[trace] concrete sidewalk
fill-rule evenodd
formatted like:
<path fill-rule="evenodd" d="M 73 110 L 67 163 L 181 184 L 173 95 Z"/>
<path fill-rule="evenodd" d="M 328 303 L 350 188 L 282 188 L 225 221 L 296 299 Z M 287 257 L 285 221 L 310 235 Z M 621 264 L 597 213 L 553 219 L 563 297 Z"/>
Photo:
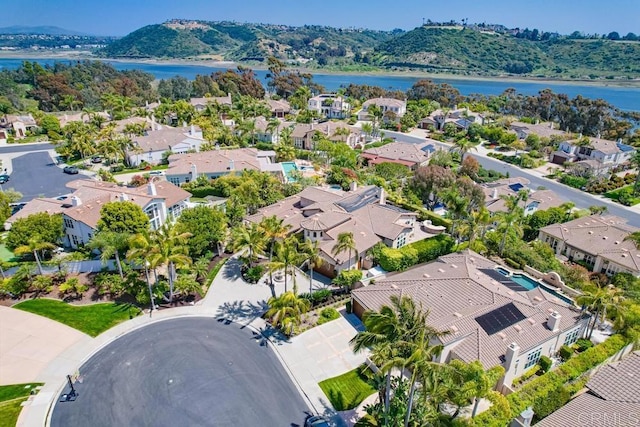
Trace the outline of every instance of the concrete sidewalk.
<path fill-rule="evenodd" d="M 45 383 L 39 393 L 28 400 L 18 420 L 17 426 L 38 427 L 49 424 L 50 412 L 57 398 L 67 385 L 66 376 L 76 373 L 81 366 L 103 347 L 127 333 L 155 322 L 186 316 L 205 316 L 228 320 L 253 329 L 257 337 L 261 334 L 264 340 L 269 343 L 303 397 L 314 412 L 332 416 L 340 425 L 344 425 L 318 385 L 319 381 L 341 374 L 358 366 L 365 361 L 365 354 L 354 355 L 349 346 L 349 341 L 357 332 L 361 325 L 356 316 L 343 314 L 341 318 L 312 329 L 298 336 L 288 339 L 272 328 L 260 317 L 267 307 L 267 301 L 272 295 L 272 291 L 262 280 L 260 284 L 249 284 L 243 281 L 240 275 L 240 262 L 232 257 L 226 263 L 212 283 L 206 296 L 195 305 L 160 310 L 146 313 L 112 328 L 95 338 L 85 336 L 62 351 L 40 371 L 34 380 Z M 284 291 L 284 285 L 277 283 L 274 290 L 278 295 Z"/>

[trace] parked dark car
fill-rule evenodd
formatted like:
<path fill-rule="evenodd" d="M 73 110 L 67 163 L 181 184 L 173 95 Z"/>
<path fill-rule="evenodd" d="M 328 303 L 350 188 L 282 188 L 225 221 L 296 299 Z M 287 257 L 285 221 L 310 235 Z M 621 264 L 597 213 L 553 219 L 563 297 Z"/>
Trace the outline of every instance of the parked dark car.
<path fill-rule="evenodd" d="M 78 168 L 74 166 L 66 166 L 65 168 L 64 166 L 63 172 L 67 174 L 78 174 L 79 172 Z"/>
<path fill-rule="evenodd" d="M 3 184 L 9 181 L 10 177 L 9 175 L 5 174 L 1 174 L 0 177 L 0 184 Z"/>
<path fill-rule="evenodd" d="M 334 427 L 334 424 L 326 418 L 321 416 L 311 416 L 305 420 L 305 422 L 304 426 L 307 427 Z"/>

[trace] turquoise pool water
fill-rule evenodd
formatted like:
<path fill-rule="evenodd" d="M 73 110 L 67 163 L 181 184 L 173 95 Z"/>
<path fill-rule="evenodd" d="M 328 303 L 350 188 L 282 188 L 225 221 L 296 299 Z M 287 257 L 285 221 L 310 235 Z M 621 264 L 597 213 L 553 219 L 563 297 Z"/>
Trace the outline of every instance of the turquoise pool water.
<path fill-rule="evenodd" d="M 295 182 L 296 180 L 297 179 L 293 177 L 293 172 L 298 170 L 297 165 L 293 162 L 283 162 L 282 161 L 281 166 L 285 175 L 286 181 L 287 182 Z"/>
<path fill-rule="evenodd" d="M 499 273 L 507 277 L 512 273 L 506 269 L 502 267 L 499 266 L 495 268 Z"/>
<path fill-rule="evenodd" d="M 512 281 L 527 289 L 527 290 L 531 290 L 534 289 L 540 285 L 540 283 L 527 276 L 520 274 L 513 274 L 510 278 Z"/>

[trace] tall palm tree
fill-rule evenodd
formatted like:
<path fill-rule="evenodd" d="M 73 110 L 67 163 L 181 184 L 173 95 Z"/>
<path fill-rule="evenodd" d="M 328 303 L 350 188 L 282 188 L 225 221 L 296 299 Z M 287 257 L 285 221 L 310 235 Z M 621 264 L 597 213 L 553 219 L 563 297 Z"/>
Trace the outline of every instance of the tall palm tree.
<path fill-rule="evenodd" d="M 333 246 L 331 251 L 334 256 L 338 256 L 340 254 L 344 252 L 348 252 L 349 260 L 348 268 L 350 271 L 352 264 L 352 257 L 351 255 L 353 251 L 357 251 L 356 243 L 352 232 L 343 232 L 338 234 L 335 245 Z"/>
<path fill-rule="evenodd" d="M 188 247 L 186 243 L 187 239 L 191 236 L 191 233 L 185 232 L 179 232 L 177 227 L 172 224 L 166 223 L 157 230 L 153 231 L 155 245 L 151 248 L 149 260 L 156 265 L 167 265 L 169 284 L 169 303 L 173 301 L 174 282 L 176 275 L 176 268 L 190 265 L 192 261 L 188 254 Z"/>
<path fill-rule="evenodd" d="M 458 243 L 460 239 L 459 224 L 464 218 L 468 217 L 468 209 L 469 199 L 462 196 L 455 190 L 448 190 L 443 196 L 443 200 L 452 219 L 452 228 L 451 233 Z"/>
<path fill-rule="evenodd" d="M 57 247 L 52 243 L 43 241 L 40 237 L 33 237 L 29 239 L 27 244 L 17 247 L 14 251 L 16 255 L 23 255 L 29 253 L 33 254 L 37 265 L 39 274 L 42 275 L 43 273 L 40 255 L 42 251 L 55 249 Z"/>
<path fill-rule="evenodd" d="M 142 233 L 131 236 L 128 243 L 130 248 L 126 253 L 126 257 L 129 262 L 138 263 L 144 265 L 145 275 L 150 297 L 151 311 L 156 309 L 152 288 L 149 276 L 149 271 L 151 268 L 154 272 L 155 283 L 157 286 L 158 280 L 158 275 L 157 270 L 159 259 L 150 257 L 155 246 L 154 234 L 147 233 L 143 234 Z"/>
<path fill-rule="evenodd" d="M 281 219 L 274 215 L 270 217 L 266 217 L 260 222 L 260 226 L 269 241 L 269 262 L 271 263 L 273 259 L 273 253 L 275 244 L 277 240 L 283 239 L 287 236 L 291 226 L 287 224 L 284 224 L 284 219 Z M 270 268 L 270 283 L 273 284 L 272 275 L 272 271 Z"/>
<path fill-rule="evenodd" d="M 523 231 L 522 229 L 521 222 L 523 215 L 523 209 L 520 207 L 516 207 L 512 212 L 499 212 L 497 216 L 499 222 L 498 231 L 503 233 L 499 249 L 500 256 L 502 256 L 506 245 L 506 240 L 509 232 L 515 232 L 517 236 L 521 236 Z"/>
<path fill-rule="evenodd" d="M 234 228 L 231 233 L 232 246 L 235 251 L 248 251 L 248 264 L 251 267 L 257 256 L 263 254 L 266 243 L 265 235 L 263 230 L 258 223 L 252 223 L 248 226 L 242 225 L 242 224 Z"/>
<path fill-rule="evenodd" d="M 121 278 L 124 278 L 120 257 L 120 254 L 125 251 L 128 247 L 129 240 L 131 236 L 126 233 L 117 233 L 106 230 L 102 230 L 95 234 L 90 241 L 88 245 L 89 249 L 98 249 L 101 253 L 101 261 L 105 263 L 114 256 L 116 263 Z"/>
<path fill-rule="evenodd" d="M 461 163 L 464 159 L 465 154 L 471 150 L 477 150 L 476 146 L 472 142 L 466 138 L 461 138 L 453 142 L 453 146 L 451 147 L 450 151 L 458 153 L 460 156 Z"/>
<path fill-rule="evenodd" d="M 587 339 L 591 339 L 592 334 L 597 324 L 598 319 L 607 299 L 607 290 L 596 286 L 583 290 L 583 294 L 576 299 L 579 304 L 581 304 L 593 314 L 593 319 L 588 326 L 587 335 Z"/>
<path fill-rule="evenodd" d="M 307 261 L 310 275 L 309 293 L 312 293 L 313 279 L 314 269 L 324 263 L 324 259 L 320 255 L 319 244 L 317 240 L 306 240 L 302 246 L 302 253 L 305 261 Z"/>
<path fill-rule="evenodd" d="M 287 277 L 290 272 L 292 274 L 293 282 L 293 291 L 294 295 L 297 294 L 297 286 L 295 276 L 295 271 L 291 270 L 301 262 L 301 254 L 298 250 L 298 243 L 295 237 L 291 236 L 283 241 L 276 244 L 275 258 L 270 262 L 269 267 L 271 271 L 284 270 L 284 276 L 285 294 L 288 290 L 288 284 Z"/>

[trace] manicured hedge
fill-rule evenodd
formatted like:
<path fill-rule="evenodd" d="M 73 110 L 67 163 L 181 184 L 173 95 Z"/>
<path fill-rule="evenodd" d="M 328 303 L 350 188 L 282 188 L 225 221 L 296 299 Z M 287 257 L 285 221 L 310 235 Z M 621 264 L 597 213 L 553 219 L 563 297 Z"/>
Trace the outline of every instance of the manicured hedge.
<path fill-rule="evenodd" d="M 390 272 L 403 270 L 417 264 L 433 260 L 440 256 L 450 253 L 453 249 L 454 245 L 454 241 L 449 235 L 441 234 L 434 237 L 415 242 L 398 249 L 395 249 L 386 247 L 381 249 L 379 259 L 380 266 L 385 270 Z"/>
<path fill-rule="evenodd" d="M 471 425 L 476 426 L 505 426 L 528 407 L 532 406 L 535 413 L 535 421 L 540 419 L 563 406 L 575 392 L 582 388 L 586 380 L 582 378 L 573 384 L 569 383 L 593 368 L 599 365 L 619 351 L 627 344 L 621 335 L 614 335 L 604 342 L 585 351 L 574 357 L 556 369 L 534 379 L 519 390 L 506 397 L 511 409 L 511 414 L 506 414 L 498 408 L 492 407 L 474 418 Z"/>

